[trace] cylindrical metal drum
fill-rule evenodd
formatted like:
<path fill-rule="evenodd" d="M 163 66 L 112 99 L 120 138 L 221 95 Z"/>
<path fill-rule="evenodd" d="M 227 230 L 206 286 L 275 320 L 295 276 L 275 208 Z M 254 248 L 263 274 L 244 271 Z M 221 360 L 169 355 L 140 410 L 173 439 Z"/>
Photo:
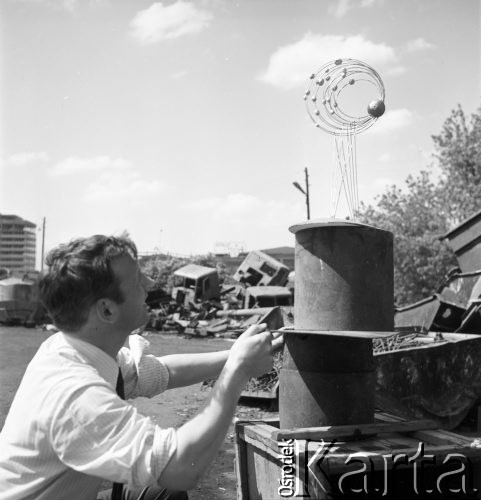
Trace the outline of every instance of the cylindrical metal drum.
<path fill-rule="evenodd" d="M 346 221 L 326 220 L 294 226 L 289 229 L 296 235 L 294 330 L 343 331 L 392 331 L 394 327 L 393 280 L 393 240 L 392 233 L 362 224 Z M 371 340 L 291 332 L 287 333 L 280 379 L 279 410 L 281 428 L 370 423 L 374 416 L 374 367 Z"/>

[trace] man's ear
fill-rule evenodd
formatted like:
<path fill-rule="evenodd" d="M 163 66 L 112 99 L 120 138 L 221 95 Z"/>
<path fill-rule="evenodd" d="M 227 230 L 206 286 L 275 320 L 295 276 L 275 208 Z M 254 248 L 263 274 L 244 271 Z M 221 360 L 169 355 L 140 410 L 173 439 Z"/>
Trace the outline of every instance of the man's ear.
<path fill-rule="evenodd" d="M 103 322 L 108 323 L 113 323 L 117 320 L 118 314 L 118 308 L 117 304 L 113 301 L 106 298 L 102 298 L 97 301 L 95 306 L 97 315 L 99 319 Z"/>

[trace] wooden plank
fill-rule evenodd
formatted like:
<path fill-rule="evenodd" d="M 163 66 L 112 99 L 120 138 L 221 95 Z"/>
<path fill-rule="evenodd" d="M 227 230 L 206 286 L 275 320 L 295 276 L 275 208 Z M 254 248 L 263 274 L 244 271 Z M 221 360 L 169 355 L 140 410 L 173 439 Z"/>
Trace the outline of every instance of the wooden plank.
<path fill-rule="evenodd" d="M 257 425 L 262 424 L 272 426 L 272 430 L 276 430 L 279 426 L 279 418 L 275 417 L 269 417 L 262 419 L 242 419 L 235 417 L 234 420 L 234 425 L 241 424 L 246 424 L 254 429 Z M 240 436 L 243 437 L 244 435 L 244 430 L 247 425 L 239 425 L 238 431 Z"/>
<path fill-rule="evenodd" d="M 375 420 L 379 422 L 395 422 L 408 421 L 404 418 L 400 417 L 384 412 L 376 411 L 375 416 Z"/>
<path fill-rule="evenodd" d="M 350 449 L 345 447 L 346 443 L 342 442 L 336 442 L 333 446 L 331 442 L 328 441 L 323 443 L 325 446 L 329 445 L 329 456 L 334 455 L 345 455 L 350 453 L 354 453 L 360 450 Z M 321 443 L 317 441 L 309 441 L 306 443 L 305 441 L 301 441 L 301 446 L 303 450 L 307 448 L 308 454 L 313 454 L 317 452 Z"/>
<path fill-rule="evenodd" d="M 383 433 L 410 432 L 436 428 L 438 424 L 432 420 L 418 420 L 414 421 L 374 423 L 370 424 L 335 426 L 315 427 L 292 429 L 283 429 L 272 431 L 272 438 L 276 441 L 288 439 L 311 439 L 315 440 L 338 439 L 356 439 Z"/>
<path fill-rule="evenodd" d="M 440 430 L 420 430 L 419 432 L 415 432 L 412 436 L 428 445 L 439 445 L 462 446 L 469 446 L 473 440 L 469 438 L 448 431 Z"/>
<path fill-rule="evenodd" d="M 241 422 L 235 422 L 234 427 L 235 431 L 235 470 L 237 481 L 237 500 L 249 500 L 248 489 L 249 480 L 247 470 L 247 465 L 246 444 L 244 440 L 239 437 L 239 428 L 248 424 Z"/>
<path fill-rule="evenodd" d="M 413 438 L 411 434 L 395 434 L 393 435 L 389 435 L 386 439 L 389 444 L 392 448 L 398 448 L 401 446 L 412 448 L 418 448 L 419 439 Z"/>
<path fill-rule="evenodd" d="M 412 437 L 433 445 L 444 445 L 448 443 L 464 446 L 468 443 L 471 443 L 472 440 L 459 434 L 449 431 L 441 429 L 434 429 L 430 430 L 419 430 L 418 432 L 414 432 L 411 436 Z M 386 422 L 395 422 L 406 421 L 402 418 L 385 412 L 376 412 L 375 416 L 376 420 Z"/>
<path fill-rule="evenodd" d="M 393 449 L 399 448 L 400 445 L 407 448 L 411 448 L 409 444 L 404 442 L 399 444 L 395 444 L 390 440 L 380 436 L 376 439 L 371 441 L 371 443 L 365 445 L 361 442 L 359 442 L 357 452 L 364 451 L 378 451 L 382 453 L 389 453 Z"/>
<path fill-rule="evenodd" d="M 457 443 L 465 445 L 467 443 L 472 444 L 470 443 L 474 440 L 470 437 L 464 436 L 458 433 L 446 430 L 440 430 L 436 431 L 439 432 L 443 434 L 449 441 L 453 443 Z"/>
<path fill-rule="evenodd" d="M 272 438 L 272 433 L 278 430 L 272 426 L 261 423 L 250 426 L 248 425 L 244 427 L 244 438 L 246 441 L 250 438 L 253 442 L 262 443 L 266 447 L 278 453 L 278 442 Z"/>
<path fill-rule="evenodd" d="M 236 417 L 234 419 L 234 423 L 253 424 L 251 425 L 262 424 L 270 425 L 276 428 L 280 427 L 279 426 L 280 420 L 279 422 L 279 417 L 266 417 L 262 419 L 244 419 Z"/>
<path fill-rule="evenodd" d="M 279 456 L 279 449 L 276 442 L 272 442 L 272 444 L 260 441 L 254 437 L 246 435 L 244 441 L 248 444 L 253 446 L 256 450 L 261 451 L 277 460 Z"/>

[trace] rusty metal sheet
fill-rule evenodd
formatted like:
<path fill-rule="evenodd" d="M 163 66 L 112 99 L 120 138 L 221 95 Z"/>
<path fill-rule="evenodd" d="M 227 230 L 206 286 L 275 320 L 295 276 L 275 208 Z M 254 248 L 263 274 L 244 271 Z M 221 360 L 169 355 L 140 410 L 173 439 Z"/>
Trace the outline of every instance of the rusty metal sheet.
<path fill-rule="evenodd" d="M 317 330 L 306 329 L 284 328 L 285 329 L 275 331 L 281 331 L 286 335 L 292 334 L 305 335 L 309 335 L 333 337 L 355 338 L 362 339 L 368 339 L 385 338 L 397 335 L 397 332 L 393 331 L 384 332 L 378 331 L 359 331 L 345 330 L 339 331 Z"/>
<path fill-rule="evenodd" d="M 407 327 L 420 327 L 422 331 L 454 332 L 461 324 L 466 309 L 457 304 L 444 300 L 438 293 L 432 296 L 410 305 L 395 309 L 394 319 L 395 329 Z"/>
<path fill-rule="evenodd" d="M 375 353 L 374 358 L 376 369 L 376 407 L 384 411 L 406 418 L 435 418 L 441 427 L 449 429 L 457 426 L 481 395 L 481 335 L 468 334 L 442 333 L 443 341 L 434 341 L 437 335 L 433 333 L 428 335 L 433 339 L 433 343 L 427 343 L 421 346 L 389 352 Z"/>

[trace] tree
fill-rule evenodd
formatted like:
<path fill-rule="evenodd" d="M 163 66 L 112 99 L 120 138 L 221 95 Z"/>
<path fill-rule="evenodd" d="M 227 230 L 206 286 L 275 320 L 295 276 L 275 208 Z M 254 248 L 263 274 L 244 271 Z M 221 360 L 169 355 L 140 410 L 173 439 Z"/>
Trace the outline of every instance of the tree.
<path fill-rule="evenodd" d="M 395 300 L 398 305 L 413 302 L 433 293 L 433 289 L 437 286 L 449 268 L 455 266 L 455 259 L 446 244 L 438 238 L 448 230 L 447 222 L 442 209 L 442 196 L 427 171 L 423 171 L 416 177 L 410 176 L 405 180 L 406 187 L 405 191 L 393 185 L 378 198 L 377 206 L 361 206 L 361 221 L 392 232 L 394 236 L 394 272 Z"/>
<path fill-rule="evenodd" d="M 458 106 L 444 123 L 440 134 L 432 136 L 436 150 L 435 154 L 441 174 L 439 186 L 444 201 L 444 205 L 447 212 L 446 216 L 451 227 L 455 227 L 463 220 L 469 217 L 479 210 L 481 206 L 480 196 L 481 192 L 481 107 L 471 116 L 469 123 L 462 108 Z"/>
<path fill-rule="evenodd" d="M 377 198 L 375 205 L 361 205 L 359 217 L 361 221 L 390 231 L 394 234 L 394 266 L 395 300 L 398 305 L 416 301 L 433 293 L 449 270 L 457 264 L 451 251 L 440 237 L 455 226 L 481 208 L 481 108 L 471 118 L 470 123 L 459 105 L 443 124 L 440 134 L 432 136 L 436 151 L 435 156 L 439 173 L 435 175 L 433 171 L 424 170 L 417 177 L 409 176 L 405 182 L 405 190 L 395 186 L 389 187 L 384 194 Z"/>
<path fill-rule="evenodd" d="M 178 269 L 190 262 L 187 258 L 178 257 L 160 254 L 141 258 L 139 262 L 143 272 L 154 281 L 153 289 L 157 289 L 161 288 L 170 293 L 173 285 L 173 273 Z"/>

